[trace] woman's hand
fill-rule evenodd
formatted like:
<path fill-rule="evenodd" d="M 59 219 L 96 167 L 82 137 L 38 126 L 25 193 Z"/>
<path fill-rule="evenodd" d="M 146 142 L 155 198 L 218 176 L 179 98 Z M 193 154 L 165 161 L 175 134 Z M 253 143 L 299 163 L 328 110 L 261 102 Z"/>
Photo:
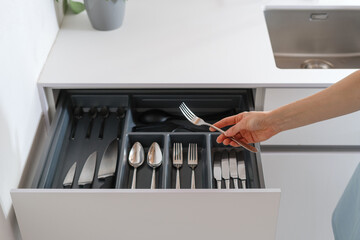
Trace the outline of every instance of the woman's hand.
<path fill-rule="evenodd" d="M 217 142 L 226 145 L 239 146 L 228 137 L 233 137 L 238 140 L 241 140 L 247 143 L 254 143 L 266 140 L 281 131 L 272 124 L 270 122 L 269 112 L 244 112 L 233 116 L 227 117 L 213 124 L 217 127 L 222 128 L 230 125 L 234 125 L 225 132 L 225 136 L 223 133 L 217 138 Z M 210 128 L 210 131 L 215 131 L 215 129 Z"/>

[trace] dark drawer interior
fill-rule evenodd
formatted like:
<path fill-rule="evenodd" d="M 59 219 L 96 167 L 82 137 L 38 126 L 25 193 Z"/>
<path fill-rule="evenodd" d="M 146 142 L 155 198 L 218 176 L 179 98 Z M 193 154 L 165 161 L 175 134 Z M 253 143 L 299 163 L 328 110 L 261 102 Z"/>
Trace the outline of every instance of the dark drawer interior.
<path fill-rule="evenodd" d="M 131 147 L 136 142 L 140 142 L 143 147 L 145 159 L 143 164 L 137 168 L 137 188 L 145 189 L 150 188 L 153 169 L 148 165 L 146 160 L 150 146 L 154 142 L 158 142 L 163 156 L 162 164 L 155 170 L 156 188 L 175 188 L 176 170 L 172 163 L 174 143 L 182 143 L 183 149 L 183 164 L 180 170 L 180 182 L 181 188 L 191 188 L 191 168 L 187 165 L 188 147 L 189 143 L 197 143 L 198 164 L 195 170 L 196 188 L 216 188 L 216 182 L 213 178 L 213 161 L 220 156 L 223 151 L 228 151 L 233 148 L 225 146 L 216 143 L 216 137 L 220 134 L 208 132 L 208 127 L 195 126 L 186 119 L 179 110 L 179 106 L 183 101 L 198 116 L 208 122 L 213 123 L 224 117 L 236 114 L 240 112 L 253 110 L 252 91 L 245 89 L 223 89 L 219 90 L 205 89 L 167 89 L 83 90 L 61 90 L 57 104 L 57 114 L 52 123 L 49 143 L 43 154 L 43 165 L 38 169 L 38 173 L 33 183 L 33 188 L 64 188 L 63 183 L 66 176 L 72 166 L 76 161 L 76 169 L 71 188 L 81 188 L 78 183 L 84 165 L 89 155 L 96 151 L 97 155 L 93 182 L 86 188 L 130 188 L 134 169 L 128 162 Z M 247 188 L 261 188 L 260 176 L 257 155 L 236 147 L 236 158 L 245 160 L 247 177 Z M 105 180 L 97 178 L 102 158 L 108 145 L 115 140 L 118 148 L 115 174 Z M 231 188 L 235 187 L 231 182 Z"/>

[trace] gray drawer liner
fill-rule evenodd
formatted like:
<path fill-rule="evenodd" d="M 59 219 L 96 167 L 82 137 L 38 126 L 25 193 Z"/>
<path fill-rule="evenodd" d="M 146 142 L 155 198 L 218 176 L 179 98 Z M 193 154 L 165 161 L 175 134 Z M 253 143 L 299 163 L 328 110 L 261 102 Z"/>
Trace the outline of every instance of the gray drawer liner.
<path fill-rule="evenodd" d="M 174 142 L 182 142 L 184 151 L 183 155 L 184 163 L 180 171 L 181 188 L 190 188 L 191 170 L 187 163 L 187 149 L 189 143 L 197 143 L 199 163 L 195 170 L 196 188 L 216 188 L 216 183 L 213 177 L 212 168 L 214 159 L 221 156 L 222 151 L 227 151 L 233 148 L 216 143 L 216 137 L 220 134 L 207 132 L 207 128 L 200 128 L 200 132 L 133 132 L 133 128 L 140 123 L 135 119 L 142 113 L 150 109 L 159 109 L 166 111 L 180 119 L 175 121 L 188 124 L 187 120 L 181 120 L 182 116 L 178 108 L 180 102 L 186 100 L 191 103 L 190 108 L 199 115 L 227 111 L 232 108 L 237 112 L 252 110 L 251 90 L 203 90 L 199 93 L 192 90 L 157 90 L 157 95 L 148 90 L 128 90 L 118 91 L 112 90 L 64 91 L 59 99 L 56 118 L 53 122 L 49 143 L 43 155 L 44 163 L 39 169 L 38 175 L 33 184 L 34 188 L 63 188 L 62 183 L 67 172 L 74 162 L 77 161 L 77 169 L 72 188 L 79 188 L 77 183 L 82 168 L 87 158 L 92 152 L 97 151 L 98 155 L 94 181 L 91 188 L 100 188 L 104 183 L 96 178 L 101 158 L 108 144 L 117 137 L 117 127 L 121 127 L 121 137 L 118 142 L 119 150 L 117 169 L 114 181 L 108 188 L 130 188 L 132 179 L 133 169 L 128 163 L 127 159 L 131 147 L 137 140 L 143 145 L 146 157 L 149 146 L 155 141 L 159 143 L 163 154 L 163 164 L 156 169 L 156 188 L 175 188 L 176 169 L 172 165 L 172 147 Z M 262 188 L 261 180 L 262 176 L 261 169 L 258 165 L 258 154 L 251 153 L 240 148 L 236 148 L 237 157 L 245 160 L 247 171 L 247 182 L 248 188 Z M 87 140 L 85 136 L 90 120 L 88 109 L 95 106 L 99 109 L 103 106 L 108 106 L 111 112 L 105 123 L 103 140 L 98 138 L 98 134 L 102 120 L 100 116 L 94 119 L 91 137 Z M 152 169 L 147 164 L 145 159 L 144 163 L 137 171 L 137 188 L 145 189 L 150 188 Z M 78 122 L 74 140 L 71 139 L 70 135 L 73 124 L 72 109 L 76 106 L 84 107 L 85 114 Z M 119 106 L 127 110 L 124 118 L 118 118 L 115 111 Z M 220 120 L 216 118 L 211 121 Z"/>

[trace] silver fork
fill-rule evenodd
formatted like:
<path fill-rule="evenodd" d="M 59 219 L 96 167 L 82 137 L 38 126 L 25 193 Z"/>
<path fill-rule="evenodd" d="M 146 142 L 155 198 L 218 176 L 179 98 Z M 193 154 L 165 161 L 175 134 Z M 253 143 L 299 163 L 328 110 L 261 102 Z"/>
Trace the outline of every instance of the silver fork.
<path fill-rule="evenodd" d="M 184 116 L 192 123 L 195 125 L 206 125 L 211 127 L 220 132 L 224 134 L 226 132 L 221 129 L 213 125 L 206 122 L 202 119 L 198 117 L 188 108 L 184 102 L 183 101 L 179 107 Z M 258 152 L 257 148 L 254 147 L 240 140 L 239 141 L 232 137 L 230 139 L 239 145 L 252 152 Z"/>
<path fill-rule="evenodd" d="M 177 168 L 176 181 L 176 189 L 180 189 L 180 177 L 179 170 L 182 166 L 183 162 L 183 152 L 182 143 L 174 143 L 173 146 L 173 166 Z"/>
<path fill-rule="evenodd" d="M 192 170 L 191 187 L 191 189 L 195 189 L 195 169 L 198 163 L 197 148 L 197 144 L 195 143 L 190 143 L 188 149 L 188 165 Z"/>

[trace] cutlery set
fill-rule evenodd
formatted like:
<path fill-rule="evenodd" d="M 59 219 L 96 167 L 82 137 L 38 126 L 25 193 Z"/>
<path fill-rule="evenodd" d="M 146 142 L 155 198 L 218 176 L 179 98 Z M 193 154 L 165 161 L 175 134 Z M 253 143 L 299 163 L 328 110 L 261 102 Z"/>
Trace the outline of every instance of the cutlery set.
<path fill-rule="evenodd" d="M 89 121 L 86 130 L 85 138 L 90 139 L 91 137 L 95 119 L 101 116 L 101 120 L 98 137 L 101 141 L 104 137 L 104 132 L 106 121 L 114 112 L 119 122 L 117 129 L 117 138 L 112 141 L 107 147 L 101 159 L 97 178 L 102 184 L 102 188 L 112 183 L 116 172 L 119 150 L 119 144 L 121 125 L 121 119 L 125 117 L 125 109 L 121 107 L 117 108 L 116 111 L 110 111 L 109 107 L 104 107 L 100 108 L 92 107 L 91 108 L 75 107 L 73 110 L 73 120 L 70 135 L 70 139 L 75 141 L 76 129 L 80 120 L 86 114 Z M 223 151 L 221 159 L 215 159 L 213 166 L 213 175 L 217 183 L 217 188 L 221 190 L 221 184 L 224 180 L 226 189 L 230 189 L 230 182 L 232 178 L 234 188 L 239 189 L 238 180 L 243 188 L 246 188 L 246 169 L 244 159 L 237 159 L 236 152 L 233 148 L 231 151 Z M 156 189 L 156 169 L 160 167 L 163 161 L 163 155 L 160 145 L 156 142 L 152 143 L 147 152 L 147 157 L 141 143 L 137 141 L 132 146 L 129 152 L 127 162 L 133 168 L 133 172 L 131 185 L 131 189 L 136 189 L 137 172 L 138 168 L 142 166 L 146 158 L 147 165 L 152 169 L 150 189 Z M 94 150 L 87 158 L 82 168 L 76 185 L 83 188 L 91 188 L 94 181 L 96 169 L 98 153 Z M 184 164 L 183 145 L 181 142 L 174 142 L 172 150 L 172 165 L 176 170 L 175 189 L 181 189 L 180 170 Z M 191 189 L 195 189 L 195 169 L 198 165 L 198 147 L 196 143 L 189 143 L 187 150 L 187 164 L 191 169 Z M 188 121 L 197 126 L 205 125 L 213 128 L 224 134 L 224 131 L 206 122 L 202 119 L 198 117 L 187 107 L 184 102 L 178 107 Z M 68 170 L 63 182 L 63 188 L 72 188 L 74 184 L 76 173 L 82 161 L 75 161 Z M 140 116 L 143 122 L 147 123 L 156 121 L 165 122 L 173 117 L 165 115 L 161 112 L 161 118 L 158 117 L 159 113 L 153 111 Z M 245 149 L 252 152 L 258 152 L 256 148 L 246 143 L 232 138 L 233 140 Z"/>
<path fill-rule="evenodd" d="M 148 166 L 152 168 L 151 189 L 155 189 L 156 187 L 156 181 L 155 177 L 156 173 L 156 168 L 160 166 L 162 164 L 163 158 L 163 157 L 160 146 L 157 142 L 153 142 L 150 147 L 148 151 L 147 158 L 147 162 Z M 143 164 L 145 156 L 144 148 L 140 142 L 135 142 L 132 147 L 129 153 L 128 160 L 129 163 L 134 169 L 132 181 L 131 189 L 135 189 L 136 187 L 136 180 L 137 168 L 141 166 Z"/>
<path fill-rule="evenodd" d="M 71 140 L 75 140 L 76 131 L 78 123 L 84 116 L 86 114 L 87 114 L 89 121 L 87 128 L 85 137 L 86 139 L 90 139 L 95 119 L 98 117 L 101 117 L 101 124 L 98 135 L 98 139 L 103 139 L 106 119 L 109 118 L 110 114 L 115 113 L 116 117 L 119 121 L 117 133 L 117 139 L 119 140 L 121 136 L 121 122 L 120 120 L 125 117 L 125 109 L 121 107 L 118 107 L 114 112 L 110 110 L 110 108 L 106 106 L 105 106 L 101 108 L 94 107 L 88 108 L 78 107 L 74 107 L 73 112 L 73 121 L 71 129 L 70 138 Z M 85 109 L 89 109 L 87 111 L 83 110 Z"/>
<path fill-rule="evenodd" d="M 181 188 L 180 183 L 180 168 L 182 167 L 183 163 L 183 150 L 182 143 L 174 143 L 173 146 L 173 165 L 176 169 L 176 189 L 180 189 Z M 198 155 L 197 144 L 195 143 L 189 143 L 188 150 L 188 156 L 187 161 L 188 159 L 187 165 L 191 168 L 192 172 L 191 177 L 191 189 L 195 189 L 195 168 L 197 167 L 198 163 Z"/>
<path fill-rule="evenodd" d="M 217 183 L 217 189 L 221 189 L 222 180 L 226 181 L 225 182 L 226 189 L 230 189 L 230 180 L 233 179 L 234 188 L 239 189 L 238 182 L 240 180 L 242 188 L 246 190 L 246 170 L 245 163 L 244 159 L 237 160 L 236 152 L 233 148 L 230 152 L 226 151 L 226 150 L 222 152 L 221 160 L 219 159 L 215 159 L 213 169 L 213 175 Z"/>
<path fill-rule="evenodd" d="M 118 154 L 118 141 L 119 140 L 115 139 L 108 145 L 102 157 L 99 168 L 97 178 L 102 182 L 101 188 L 109 187 L 112 183 L 115 176 L 117 164 Z M 91 188 L 94 180 L 96 167 L 97 157 L 97 151 L 90 154 L 82 168 L 78 181 L 78 186 L 82 188 Z M 77 162 L 75 162 L 70 168 L 67 173 L 63 182 L 63 188 L 72 188 L 74 181 L 75 176 L 77 167 Z"/>

